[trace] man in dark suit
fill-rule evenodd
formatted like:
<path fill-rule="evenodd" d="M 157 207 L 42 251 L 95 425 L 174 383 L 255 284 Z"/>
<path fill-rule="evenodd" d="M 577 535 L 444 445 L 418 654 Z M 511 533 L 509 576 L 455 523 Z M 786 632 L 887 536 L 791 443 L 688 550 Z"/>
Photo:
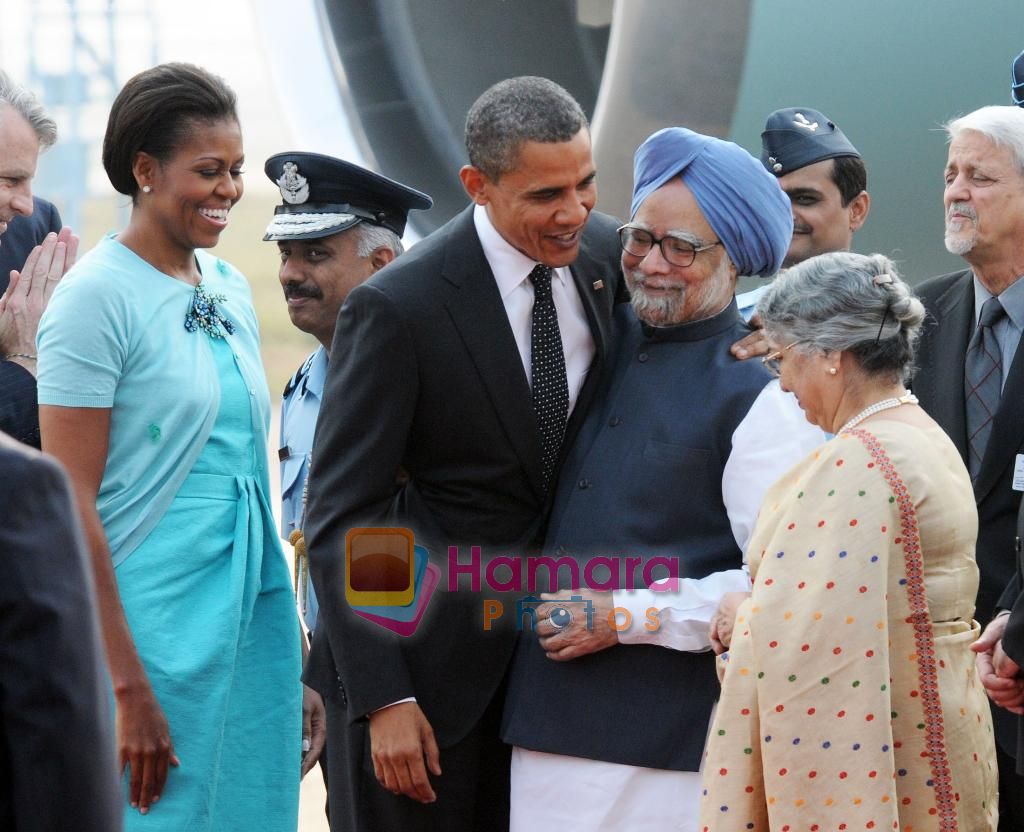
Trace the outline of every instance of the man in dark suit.
<path fill-rule="evenodd" d="M 122 819 L 107 680 L 101 653 L 90 569 L 66 478 L 54 462 L 0 434 L 0 505 L 6 507 L 0 525 L 0 817 L 0 830 L 59 830 L 72 828 L 86 832 L 118 832 Z"/>
<path fill-rule="evenodd" d="M 332 828 L 348 830 L 500 830 L 508 827 L 508 749 L 497 739 L 504 679 L 516 638 L 511 627 L 484 625 L 480 595 L 443 586 L 413 635 L 404 640 L 355 614 L 345 599 L 345 535 L 354 526 L 404 526 L 441 563 L 452 545 L 465 563 L 474 544 L 488 554 L 521 555 L 539 540 L 561 452 L 572 437 L 606 363 L 612 307 L 621 282 L 616 222 L 592 211 L 596 198 L 589 128 L 581 108 L 564 89 L 542 78 L 518 78 L 498 83 L 477 100 L 467 117 L 466 140 L 470 164 L 459 173 L 473 205 L 350 294 L 338 321 L 312 457 L 307 528 L 311 573 L 322 610 L 305 680 L 320 690 L 328 704 Z"/>
<path fill-rule="evenodd" d="M 912 387 L 926 411 L 945 429 L 961 453 L 971 475 L 978 512 L 979 527 L 976 554 L 981 576 L 975 617 L 987 625 L 1014 572 L 1013 547 L 1015 520 L 1020 500 L 1020 455 L 1024 450 L 1024 352 L 1018 348 L 1024 324 L 1024 184 L 1024 157 L 1007 140 L 1011 135 L 1019 147 L 1024 146 L 1024 112 L 1017 107 L 984 107 L 946 125 L 950 141 L 945 177 L 946 248 L 968 262 L 970 269 L 927 280 L 916 288 L 929 313 L 918 350 L 919 369 Z M 1024 829 L 1024 782 L 1014 772 L 1016 725 L 1006 712 L 994 709 L 1000 773 L 1000 829 Z M 1006 622 L 1003 615 L 991 623 L 977 646 L 982 679 L 988 688 L 993 678 L 990 652 Z"/>
<path fill-rule="evenodd" d="M 11 270 L 22 271 L 28 257 L 35 247 L 42 244 L 49 233 L 59 233 L 63 227 L 60 215 L 56 206 L 46 200 L 33 196 L 31 214 L 27 216 L 21 215 L 14 216 L 7 225 L 7 229 L 0 241 L 0 296 L 7 290 Z"/>
<path fill-rule="evenodd" d="M 1000 602 L 1001 609 L 989 630 L 1001 632 L 1001 639 L 991 644 L 991 652 L 983 655 L 986 659 L 991 656 L 991 670 L 986 666 L 985 671 L 999 678 L 989 681 L 987 689 L 992 700 L 1001 707 L 1018 716 L 1017 759 L 1017 774 L 1024 774 L 1024 697 L 1024 591 L 1024 502 L 1018 514 L 1015 545 L 1017 566 L 1014 578 Z"/>
<path fill-rule="evenodd" d="M 13 259 L 22 261 L 3 270 L 0 299 L 0 429 L 21 441 L 39 447 L 39 432 L 35 377 L 36 369 L 35 336 L 40 316 L 57 282 L 74 262 L 78 241 L 68 228 L 58 234 L 44 235 L 45 244 L 29 252 L 19 247 Z M 15 84 L 0 70 L 0 236 L 16 221 L 28 218 L 34 212 L 31 185 L 40 151 L 56 141 L 56 125 L 30 92 Z M 12 288 L 7 285 L 11 268 L 21 269 L 20 277 Z M 7 240 L 5 235 L 0 241 L 0 251 L 6 250 Z"/>

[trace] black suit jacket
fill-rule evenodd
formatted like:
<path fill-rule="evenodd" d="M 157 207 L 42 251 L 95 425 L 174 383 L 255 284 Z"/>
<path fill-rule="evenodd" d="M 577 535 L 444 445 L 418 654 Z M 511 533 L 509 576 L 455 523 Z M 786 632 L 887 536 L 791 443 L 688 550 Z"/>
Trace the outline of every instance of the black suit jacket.
<path fill-rule="evenodd" d="M 976 614 L 983 626 L 990 620 L 1002 593 L 1013 576 L 1015 567 L 1013 549 L 1016 517 L 1022 494 L 1012 489 L 1012 475 L 1016 455 L 1024 451 L 1024 349 L 1018 349 L 1008 371 L 986 452 L 974 488 L 979 524 L 976 555 L 981 575 Z M 966 350 L 975 325 L 973 280 L 971 271 L 966 270 L 930 279 L 915 288 L 928 310 L 918 350 L 919 369 L 913 380 L 913 390 L 924 408 L 946 431 L 966 462 L 968 449 L 965 412 L 964 367 Z"/>
<path fill-rule="evenodd" d="M 1012 477 L 1016 455 L 1024 452 L 1024 349 L 1018 348 L 1007 374 L 986 452 L 974 488 L 979 527 L 976 551 L 980 581 L 975 615 L 984 627 L 998 606 L 1006 604 L 1004 592 L 1015 576 L 1014 544 L 1016 520 L 1022 494 L 1012 489 Z M 967 347 L 975 326 L 973 276 L 969 269 L 930 279 L 915 288 L 928 310 L 918 351 L 919 368 L 912 386 L 924 409 L 944 428 L 967 463 L 968 449 L 965 411 L 964 368 Z M 1009 712 L 993 707 L 993 718 L 996 737 L 1004 751 L 1014 755 L 1017 741 L 1016 718 Z"/>
<path fill-rule="evenodd" d="M 19 441 L 37 448 L 40 444 L 36 381 L 33 375 L 23 367 L 11 361 L 0 359 L 0 432 L 4 432 Z"/>
<path fill-rule="evenodd" d="M 476 233 L 472 206 L 350 294 L 340 314 L 314 444 L 306 528 L 312 578 L 322 608 L 305 680 L 326 694 L 341 696 L 352 720 L 401 699 L 415 695 L 442 747 L 453 745 L 477 722 L 505 675 L 516 637 L 511 627 L 483 628 L 481 594 L 468 591 L 445 592 L 447 546 L 458 545 L 464 563 L 473 544 L 506 554 L 522 554 L 540 539 L 548 501 L 542 483 L 541 445 L 524 368 L 497 287 Z M 414 637 L 405 640 L 352 614 L 345 599 L 344 536 L 351 526 L 407 526 L 431 551 L 445 577 Z M 612 310 L 621 282 L 615 220 L 593 212 L 586 227 L 579 256 L 572 269 L 596 345 L 595 358 L 571 419 L 563 449 L 568 448 L 607 360 Z M 409 476 L 404 485 L 395 484 L 399 469 Z"/>
<path fill-rule="evenodd" d="M 29 216 L 15 216 L 8 224 L 7 230 L 0 238 L 0 295 L 6 290 L 11 270 L 21 271 L 28 256 L 34 247 L 42 242 L 49 232 L 59 232 L 62 226 L 62 220 L 56 207 L 51 202 L 33 196 L 33 213 Z"/>
<path fill-rule="evenodd" d="M 1016 571 L 1014 579 L 1006 593 L 1000 601 L 1000 606 L 1011 611 L 1003 637 L 1003 647 L 1007 655 L 1020 666 L 1024 668 L 1024 592 L 1019 588 L 1024 587 L 1024 502 L 1018 514 L 1015 544 L 1016 560 Z M 1017 773 L 1024 776 L 1024 718 L 1017 717 Z"/>
<path fill-rule="evenodd" d="M 0 529 L 0 829 L 16 832 L 73 829 L 85 832 L 116 832 L 122 828 L 122 804 L 119 795 L 109 688 L 101 657 L 91 570 L 65 476 L 55 463 L 0 434 L 0 503 L 4 508 Z"/>
<path fill-rule="evenodd" d="M 14 363 L 0 360 L 0 430 L 20 441 L 38 448 L 40 443 L 35 379 L 29 372 Z M 29 254 L 51 231 L 60 232 L 61 218 L 55 206 L 47 201 L 33 197 L 33 213 L 29 216 L 15 216 L 9 223 L 6 231 L 0 238 L 0 296 L 6 291 L 11 270 L 21 270 Z"/>

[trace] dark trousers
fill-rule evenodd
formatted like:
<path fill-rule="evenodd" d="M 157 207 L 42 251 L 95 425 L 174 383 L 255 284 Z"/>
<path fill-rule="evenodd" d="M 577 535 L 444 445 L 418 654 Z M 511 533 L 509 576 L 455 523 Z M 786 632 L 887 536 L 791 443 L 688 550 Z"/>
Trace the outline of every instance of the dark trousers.
<path fill-rule="evenodd" d="M 320 755 L 318 764 L 322 775 L 326 792 L 328 796 L 325 802 L 325 816 L 330 823 L 330 801 L 329 797 L 330 791 L 329 777 L 328 744 L 325 738 L 325 742 Z"/>
<path fill-rule="evenodd" d="M 328 752 L 329 744 L 326 737 L 318 761 L 318 765 L 320 769 L 324 784 L 328 797 L 325 803 L 325 815 L 330 822 L 330 803 L 329 796 L 330 792 L 329 779 L 329 773 Z M 308 644 L 311 644 L 314 636 L 314 631 L 310 630 L 308 634 Z M 328 706 L 325 699 L 325 720 Z"/>
<path fill-rule="evenodd" d="M 402 795 L 391 795 L 375 778 L 371 756 L 368 723 L 365 719 L 349 723 L 345 708 L 337 700 L 327 704 L 328 743 L 331 749 L 328 766 L 330 816 L 332 832 L 496 832 L 509 829 L 510 749 L 498 737 L 503 697 L 499 696 L 490 705 L 481 719 L 461 741 L 440 751 L 441 777 L 428 776 L 438 799 L 433 804 L 425 805 Z"/>
<path fill-rule="evenodd" d="M 1021 832 L 1024 828 L 1024 777 L 1016 773 L 1016 762 L 1014 758 L 1004 752 L 997 744 L 996 752 L 999 775 L 999 832 Z"/>
<path fill-rule="evenodd" d="M 1021 832 L 1024 828 L 1024 777 L 1017 773 L 1017 762 L 1011 752 L 1016 748 L 1018 725 L 1021 718 L 992 704 L 993 727 L 996 739 L 996 755 L 999 778 L 999 832 Z"/>

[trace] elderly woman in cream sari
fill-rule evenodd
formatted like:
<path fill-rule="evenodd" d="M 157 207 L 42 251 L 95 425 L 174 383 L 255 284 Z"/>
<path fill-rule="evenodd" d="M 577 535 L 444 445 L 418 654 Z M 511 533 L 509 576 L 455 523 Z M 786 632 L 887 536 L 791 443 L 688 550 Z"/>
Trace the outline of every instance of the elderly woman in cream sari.
<path fill-rule="evenodd" d="M 722 691 L 705 763 L 701 829 L 725 830 L 995 830 L 997 819 L 997 777 L 989 708 L 968 646 L 979 634 L 973 616 L 978 577 L 974 554 L 977 520 L 970 478 L 954 445 L 904 388 L 924 310 L 884 256 L 835 253 L 813 258 L 782 274 L 758 307 L 774 352 L 763 359 L 798 400 L 808 419 L 836 436 L 785 475 L 767 492 L 748 552 L 754 589 L 732 618 L 727 601 L 711 626 L 721 649 Z"/>

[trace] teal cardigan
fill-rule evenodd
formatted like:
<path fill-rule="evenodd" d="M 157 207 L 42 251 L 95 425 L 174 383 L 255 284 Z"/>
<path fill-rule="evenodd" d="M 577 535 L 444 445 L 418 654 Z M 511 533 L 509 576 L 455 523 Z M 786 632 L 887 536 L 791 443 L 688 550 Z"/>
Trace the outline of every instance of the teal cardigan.
<path fill-rule="evenodd" d="M 110 235 L 83 257 L 57 286 L 38 330 L 38 398 L 40 405 L 112 409 L 108 456 L 96 504 L 116 565 L 124 561 L 158 524 L 208 440 L 219 408 L 220 385 L 208 335 L 201 330 L 189 333 L 184 325 L 194 288 L 153 268 Z M 266 441 L 270 415 L 269 395 L 259 353 L 259 333 L 248 284 L 237 269 L 200 249 L 195 253 L 206 294 L 222 294 L 228 299 L 218 306 L 235 325 L 235 333 L 226 336 L 249 391 L 254 429 L 254 453 L 264 494 L 269 494 Z"/>

